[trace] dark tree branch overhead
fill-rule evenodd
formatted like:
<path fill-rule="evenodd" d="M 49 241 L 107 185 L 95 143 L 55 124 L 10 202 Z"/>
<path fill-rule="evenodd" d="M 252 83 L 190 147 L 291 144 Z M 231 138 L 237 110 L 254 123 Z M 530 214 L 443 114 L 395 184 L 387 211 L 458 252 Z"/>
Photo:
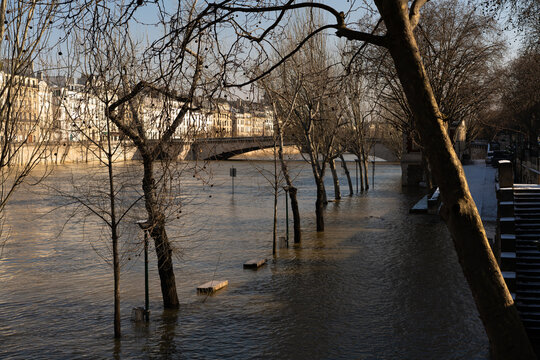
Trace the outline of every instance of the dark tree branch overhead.
<path fill-rule="evenodd" d="M 327 29 L 336 27 L 333 25 L 326 25 L 313 31 L 304 38 L 293 50 L 289 52 L 271 67 L 254 78 L 240 84 L 230 84 L 224 83 L 224 86 L 229 87 L 242 87 L 259 81 L 271 73 L 299 51 L 304 45 L 306 43 L 312 38 L 319 33 Z"/>
<path fill-rule="evenodd" d="M 345 13 L 338 11 L 333 7 L 325 4 L 314 2 L 293 3 L 294 1 L 289 0 L 286 4 L 278 6 L 257 7 L 243 6 L 228 6 L 221 3 L 220 4 L 216 3 L 210 4 L 211 7 L 228 11 L 232 13 L 238 12 L 243 13 L 266 13 L 279 11 L 280 14 L 276 20 L 263 34 L 260 38 L 267 34 L 270 30 L 276 27 L 286 11 L 305 8 L 313 8 L 322 10 L 328 12 L 334 16 L 336 20 L 335 24 L 326 25 L 326 28 L 333 28 L 337 30 L 336 35 L 340 37 L 344 37 L 350 40 L 366 41 L 365 42 L 380 46 L 385 46 L 385 37 L 348 28 L 345 22 Z M 260 41 L 260 39 L 253 37 L 252 40 L 256 41 Z"/>
<path fill-rule="evenodd" d="M 414 0 L 410 8 L 409 16 L 409 20 L 412 28 L 414 29 L 418 24 L 420 19 L 420 10 L 422 6 L 426 3 L 430 1 L 431 0 Z"/>

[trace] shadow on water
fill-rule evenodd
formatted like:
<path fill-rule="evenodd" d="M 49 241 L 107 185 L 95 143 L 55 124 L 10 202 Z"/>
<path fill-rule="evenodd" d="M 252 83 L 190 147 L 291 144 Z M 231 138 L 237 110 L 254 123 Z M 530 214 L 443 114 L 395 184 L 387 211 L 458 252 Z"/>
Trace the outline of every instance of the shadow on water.
<path fill-rule="evenodd" d="M 180 355 L 176 345 L 176 329 L 178 324 L 179 318 L 179 310 L 170 309 L 172 310 L 164 310 L 161 315 L 161 321 L 157 332 L 160 333 L 159 348 L 159 355 L 161 359 L 177 359 Z"/>

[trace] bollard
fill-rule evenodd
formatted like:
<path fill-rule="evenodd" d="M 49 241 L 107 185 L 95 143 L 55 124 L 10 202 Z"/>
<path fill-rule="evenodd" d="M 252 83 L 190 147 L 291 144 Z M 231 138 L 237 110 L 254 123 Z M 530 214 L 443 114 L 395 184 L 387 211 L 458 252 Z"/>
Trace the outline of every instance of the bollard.
<path fill-rule="evenodd" d="M 512 163 L 508 160 L 500 160 L 498 164 L 499 164 L 498 168 L 499 176 L 498 175 L 499 183 L 499 187 L 501 188 L 505 188 L 512 187 L 514 182 L 513 175 L 513 170 Z"/>

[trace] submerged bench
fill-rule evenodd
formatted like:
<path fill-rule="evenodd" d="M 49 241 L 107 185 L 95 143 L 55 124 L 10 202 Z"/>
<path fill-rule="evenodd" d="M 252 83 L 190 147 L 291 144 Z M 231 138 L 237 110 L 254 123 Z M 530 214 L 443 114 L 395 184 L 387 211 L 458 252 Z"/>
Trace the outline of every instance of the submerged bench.
<path fill-rule="evenodd" d="M 253 269 L 257 269 L 267 263 L 267 259 L 251 259 L 243 264 L 243 268 Z"/>
<path fill-rule="evenodd" d="M 228 284 L 228 280 L 212 280 L 197 287 L 197 293 L 204 294 L 210 294 L 215 292 L 227 286 Z"/>

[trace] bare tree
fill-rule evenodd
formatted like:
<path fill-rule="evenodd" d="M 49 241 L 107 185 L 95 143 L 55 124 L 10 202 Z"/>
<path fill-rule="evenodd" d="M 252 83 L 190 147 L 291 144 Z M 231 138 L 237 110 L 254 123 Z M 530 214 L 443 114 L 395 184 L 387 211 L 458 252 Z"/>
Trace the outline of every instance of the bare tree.
<path fill-rule="evenodd" d="M 531 359 L 535 356 L 514 304 L 489 245 L 481 220 L 469 190 L 460 161 L 455 152 L 444 124 L 445 117 L 440 110 L 424 64 L 414 31 L 420 22 L 422 8 L 427 0 L 415 0 L 409 3 L 403 0 L 374 0 L 373 16 L 380 16 L 379 24 L 384 24 L 384 29 L 379 26 L 368 32 L 355 27 L 355 22 L 349 19 L 351 7 L 345 7 L 344 11 L 321 2 L 274 1 L 255 7 L 249 2 L 229 1 L 210 4 L 214 16 L 220 16 L 238 29 L 237 33 L 245 39 L 256 43 L 276 35 L 276 30 L 292 17 L 285 16 L 290 11 L 301 8 L 321 9 L 332 19 L 310 32 L 291 53 L 283 56 L 283 61 L 287 60 L 314 36 L 326 30 L 335 30 L 337 36 L 353 41 L 360 41 L 385 48 L 392 58 L 408 104 L 414 117 L 415 125 L 435 179 L 440 188 L 444 206 L 442 213 L 452 236 L 461 266 L 470 287 L 492 347 L 492 353 L 495 358 Z M 257 32 L 254 25 L 261 26 L 259 15 L 276 14 L 265 18 L 267 26 Z M 245 14 L 245 23 L 241 24 L 233 18 L 235 14 Z M 261 76 L 268 74 L 279 65 L 273 63 Z"/>
<path fill-rule="evenodd" d="M 286 81 L 279 86 L 295 92 L 296 106 L 294 107 L 289 127 L 286 129 L 296 142 L 305 159 L 311 166 L 316 186 L 316 202 L 315 207 L 317 231 L 324 231 L 324 208 L 327 204 L 324 178 L 326 167 L 332 154 L 341 119 L 337 114 L 336 95 L 336 78 L 333 73 L 334 64 L 329 56 L 326 42 L 323 37 L 314 37 L 291 59 L 285 65 L 289 76 L 278 78 Z M 305 17 L 308 28 L 313 28 L 317 19 L 306 13 Z M 297 37 L 303 36 L 304 29 L 296 28 Z"/>
<path fill-rule="evenodd" d="M 266 79 L 261 81 L 262 86 L 273 107 L 274 113 L 274 137 L 277 138 L 278 146 L 278 156 L 280 163 L 283 176 L 286 182 L 287 192 L 291 201 L 291 208 L 293 215 L 294 243 L 301 243 L 301 221 L 297 195 L 297 188 L 294 186 L 292 178 L 283 154 L 284 142 L 284 129 L 289 127 L 290 123 L 296 104 L 296 99 L 300 90 L 299 86 L 290 93 L 286 92 L 282 92 L 278 86 L 272 87 L 272 84 L 279 84 L 281 81 L 273 82 Z M 287 73 L 282 69 L 278 76 L 287 76 Z M 298 86 L 302 82 L 297 82 Z"/>
<path fill-rule="evenodd" d="M 458 257 L 491 343 L 493 356 L 502 359 L 534 359 L 534 354 L 514 304 L 489 245 L 481 220 L 469 190 L 459 159 L 454 150 L 444 123 L 445 116 L 441 112 L 428 76 L 414 32 L 421 20 L 421 10 L 428 0 L 375 0 L 371 15 L 377 24 L 373 29 L 366 31 L 356 26 L 358 22 L 352 19 L 354 4 L 341 5 L 341 9 L 322 2 L 268 1 L 263 4 L 246 1 L 224 0 L 202 6 L 200 11 L 189 22 L 178 25 L 175 21 L 186 13 L 177 12 L 172 17 L 165 47 L 171 51 L 179 49 L 185 54 L 186 45 L 194 36 L 184 36 L 193 29 L 190 24 L 202 25 L 197 29 L 226 28 L 232 29 L 239 37 L 232 43 L 216 43 L 217 51 L 223 58 L 219 79 L 227 85 L 235 82 L 238 86 L 255 82 L 271 72 L 298 52 L 316 35 L 328 30 L 334 30 L 336 35 L 350 41 L 359 41 L 385 48 L 393 61 L 425 153 L 435 179 L 440 188 L 444 206 L 442 213 L 453 239 Z M 241 83 L 240 79 L 243 68 L 239 66 L 253 48 L 245 47 L 245 42 L 268 45 L 267 39 L 276 39 L 283 34 L 284 24 L 294 22 L 293 11 L 301 8 L 318 9 L 328 15 L 325 22 L 311 31 L 298 41 L 295 48 L 275 63 L 267 52 L 270 47 L 259 47 L 260 65 L 269 65 L 260 75 Z M 113 116 L 115 111 L 119 111 L 147 86 L 143 84 L 134 86 L 121 97 L 117 106 L 109 107 Z M 320 107 L 314 106 L 307 113 L 312 120 L 319 112 Z M 138 6 L 134 4 L 127 6 L 127 14 Z M 178 58 L 177 64 L 186 65 L 185 58 Z M 163 237 L 155 233 L 158 245 Z M 147 183 L 146 189 L 151 190 L 151 183 Z"/>
<path fill-rule="evenodd" d="M 422 16 L 423 22 L 415 30 L 419 46 L 435 97 L 449 129 L 452 140 L 458 148 L 458 157 L 465 148 L 457 136 L 461 132 L 453 130 L 465 127 L 468 141 L 472 140 L 479 126 L 483 126 L 482 112 L 493 105 L 498 84 L 499 72 L 498 65 L 505 47 L 497 34 L 498 30 L 493 18 L 478 13 L 472 4 L 466 4 L 457 0 L 443 0 L 426 5 Z M 371 59 L 372 67 L 377 67 L 378 71 L 372 73 L 380 84 L 381 90 L 377 98 L 383 115 L 393 124 L 414 139 L 414 116 L 407 101 L 396 73 L 388 55 L 379 49 L 375 49 Z"/>
<path fill-rule="evenodd" d="M 359 163 L 360 185 L 360 191 L 369 190 L 368 161 L 369 154 L 374 144 L 373 133 L 372 128 L 375 124 L 374 118 L 376 114 L 375 108 L 376 102 L 372 100 L 368 90 L 368 85 L 365 78 L 362 77 L 363 72 L 357 71 L 344 78 L 342 85 L 344 88 L 345 100 L 342 105 L 347 121 L 347 146 L 349 151 L 356 155 Z"/>
<path fill-rule="evenodd" d="M 3 224 L 4 210 L 15 190 L 35 168 L 38 163 L 47 157 L 48 145 L 51 135 L 50 129 L 51 113 L 50 93 L 46 83 L 41 80 L 35 70 L 36 65 L 42 67 L 43 64 L 39 63 L 41 52 L 45 52 L 51 44 L 46 44 L 59 5 L 54 2 L 46 3 L 35 1 L 13 1 L 1 0 L 0 5 L 0 166 L 0 223 Z M 0 257 L 5 239 L 4 228 L 0 225 Z M 42 175 L 47 174 L 46 169 Z"/>
<path fill-rule="evenodd" d="M 502 103 L 501 116 L 505 121 L 507 127 L 515 130 L 523 134 L 529 147 L 537 148 L 538 144 L 537 141 L 540 134 L 540 84 L 539 80 L 540 64 L 540 51 L 531 50 L 527 50 L 511 63 L 510 63 L 505 73 L 502 91 Z"/>
<path fill-rule="evenodd" d="M 106 119 L 105 123 L 96 124 L 90 121 L 93 126 L 97 126 L 103 136 L 99 142 L 83 135 L 88 142 L 87 146 L 93 151 L 100 151 L 96 156 L 98 163 L 92 171 L 86 174 L 81 178 L 73 178 L 71 190 L 52 188 L 56 193 L 68 200 L 68 206 L 73 206 L 73 211 L 67 221 L 82 221 L 107 228 L 97 236 L 93 227 L 90 236 L 93 248 L 97 251 L 100 257 L 110 264 L 113 270 L 114 326 L 114 338 L 121 338 L 120 287 L 120 270 L 122 262 L 126 260 L 123 256 L 134 251 L 134 247 L 129 247 L 129 243 L 120 243 L 123 234 L 132 224 L 132 218 L 127 216 L 141 197 L 133 197 L 133 183 L 129 183 L 133 173 L 121 173 L 114 164 L 121 159 L 121 142 L 113 141 L 113 136 L 111 131 L 112 125 L 110 121 Z"/>
<path fill-rule="evenodd" d="M 201 25 L 195 12 L 196 3 L 178 4 L 178 17 L 169 20 L 182 28 L 174 37 L 165 36 L 157 40 L 142 53 L 136 49 L 143 45 L 131 39 L 127 20 L 129 9 L 119 15 L 105 7 L 96 9 L 83 29 L 88 50 L 92 54 L 93 70 L 88 76 L 106 92 L 113 94 L 115 100 L 108 103 L 105 112 L 107 118 L 137 149 L 140 156 L 143 170 L 142 181 L 142 195 L 147 216 L 148 232 L 154 241 L 157 258 L 164 308 L 179 308 L 172 257 L 174 248 L 166 231 L 166 225 L 171 206 L 180 201 L 173 192 L 172 186 L 179 181 L 179 174 L 175 168 L 174 145 L 172 139 L 184 136 L 181 126 L 190 113 L 198 108 L 194 105 L 197 89 L 203 90 L 211 83 L 201 75 L 205 61 L 203 54 L 208 55 L 209 39 L 201 29 Z M 123 12 L 127 9 L 120 7 Z"/>

